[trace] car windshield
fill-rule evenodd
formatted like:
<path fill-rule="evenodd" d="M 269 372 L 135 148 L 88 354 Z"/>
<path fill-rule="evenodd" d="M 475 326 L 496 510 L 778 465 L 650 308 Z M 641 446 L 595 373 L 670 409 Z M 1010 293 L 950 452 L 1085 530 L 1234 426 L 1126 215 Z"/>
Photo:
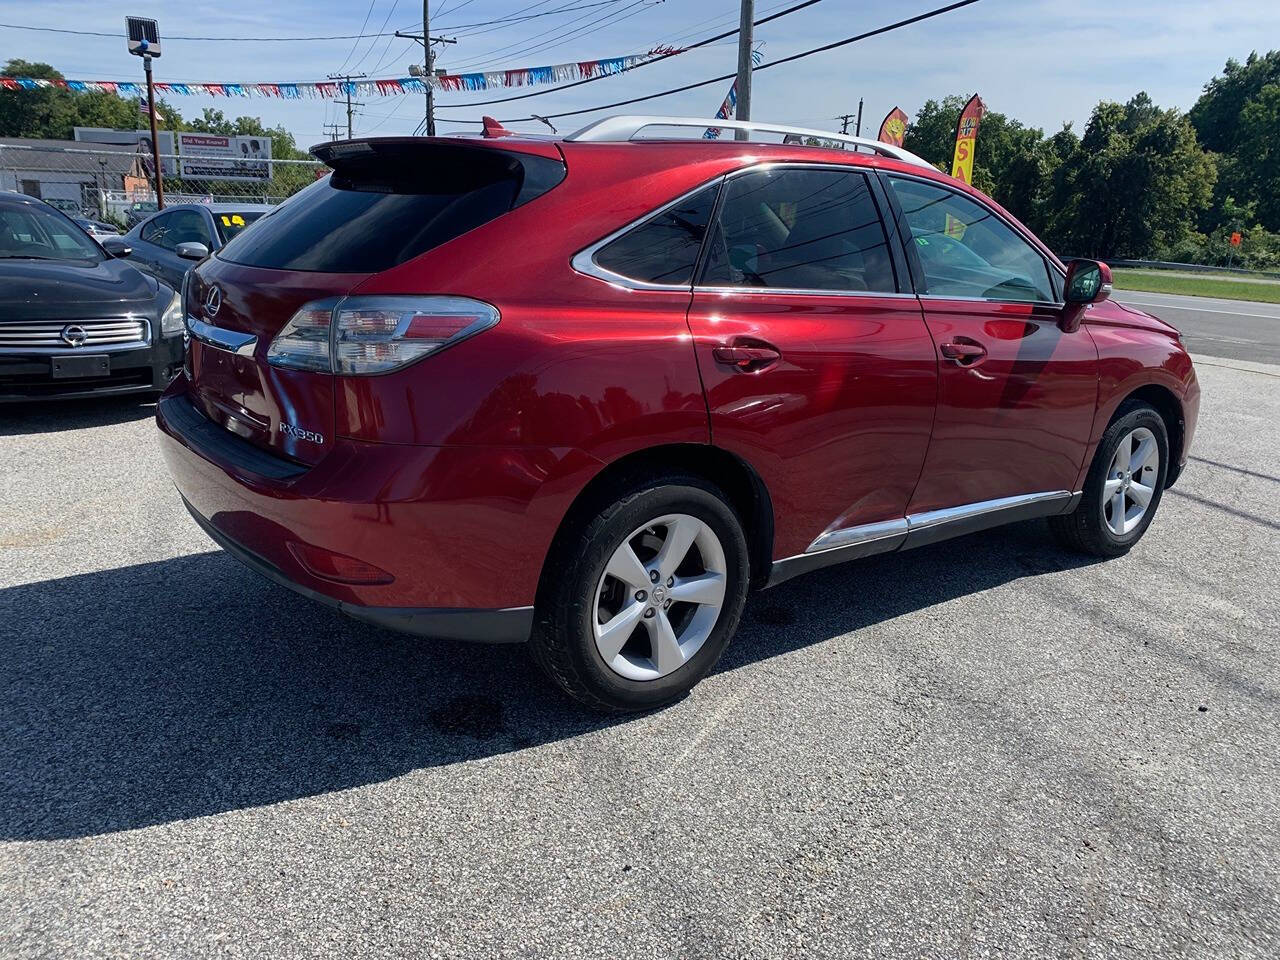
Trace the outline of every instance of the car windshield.
<path fill-rule="evenodd" d="M 221 239 L 224 244 L 242 231 L 250 224 L 264 215 L 262 211 L 244 211 L 240 212 L 220 212 L 213 215 Z"/>
<path fill-rule="evenodd" d="M 66 218 L 38 205 L 6 206 L 0 209 L 0 259 L 24 259 L 99 261 L 104 258 L 101 250 L 86 234 Z"/>

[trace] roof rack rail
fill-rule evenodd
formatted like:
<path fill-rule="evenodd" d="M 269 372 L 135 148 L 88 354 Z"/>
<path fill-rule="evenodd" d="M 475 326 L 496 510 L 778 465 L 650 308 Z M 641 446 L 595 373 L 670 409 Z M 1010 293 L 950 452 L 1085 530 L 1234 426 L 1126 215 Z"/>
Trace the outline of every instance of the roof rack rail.
<path fill-rule="evenodd" d="M 737 131 L 778 133 L 802 137 L 810 137 L 848 145 L 914 165 L 937 169 L 924 159 L 902 148 L 874 140 L 826 131 L 774 123 L 666 116 L 621 115 L 602 119 L 586 126 L 565 137 L 568 141 L 591 142 L 625 142 L 638 139 L 637 134 L 649 127 L 714 128 Z"/>

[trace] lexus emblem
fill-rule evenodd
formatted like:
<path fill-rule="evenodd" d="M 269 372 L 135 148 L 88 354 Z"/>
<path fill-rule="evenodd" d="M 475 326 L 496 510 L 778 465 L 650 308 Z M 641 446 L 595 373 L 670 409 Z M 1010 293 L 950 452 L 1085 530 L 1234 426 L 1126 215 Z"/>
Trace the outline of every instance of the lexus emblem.
<path fill-rule="evenodd" d="M 220 309 L 222 298 L 221 290 L 215 285 L 210 287 L 205 297 L 204 306 L 206 315 L 210 318 L 215 317 Z"/>
<path fill-rule="evenodd" d="M 60 331 L 60 338 L 69 346 L 73 348 L 83 346 L 87 341 L 88 337 L 86 332 L 83 327 L 75 324 L 68 324 Z"/>

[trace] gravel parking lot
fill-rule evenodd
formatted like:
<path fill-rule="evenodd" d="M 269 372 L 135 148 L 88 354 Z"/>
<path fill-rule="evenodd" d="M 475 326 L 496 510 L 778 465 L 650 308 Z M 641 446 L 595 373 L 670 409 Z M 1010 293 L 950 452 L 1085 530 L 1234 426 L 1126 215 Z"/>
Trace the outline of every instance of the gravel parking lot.
<path fill-rule="evenodd" d="M 823 571 L 756 597 L 720 669 L 680 704 L 652 715 L 611 721 L 577 710 L 541 679 L 523 650 L 426 642 L 369 629 L 267 583 L 215 549 L 184 512 L 153 443 L 152 407 L 124 401 L 0 410 L 0 954 L 9 957 L 293 957 L 374 953 L 412 957 L 1145 956 L 1277 957 L 1280 945 L 1280 368 L 1205 357 L 1198 363 L 1205 399 L 1193 461 L 1145 539 L 1128 557 L 1101 564 L 1059 552 L 1040 521 Z"/>

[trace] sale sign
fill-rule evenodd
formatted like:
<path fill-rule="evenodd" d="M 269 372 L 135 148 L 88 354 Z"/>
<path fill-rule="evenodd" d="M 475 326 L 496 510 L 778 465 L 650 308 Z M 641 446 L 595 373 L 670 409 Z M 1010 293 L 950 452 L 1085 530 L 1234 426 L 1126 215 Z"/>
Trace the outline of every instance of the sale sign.
<path fill-rule="evenodd" d="M 961 113 L 957 126 L 955 145 L 951 175 L 968 184 L 972 183 L 973 159 L 975 144 L 981 119 L 986 107 L 976 93 L 967 103 Z"/>
<path fill-rule="evenodd" d="M 974 94 L 962 111 L 958 119 L 951 175 L 967 184 L 972 184 L 973 162 L 977 134 L 985 106 L 977 94 Z M 957 240 L 963 239 L 966 224 L 948 213 L 944 229 L 946 235 Z"/>

